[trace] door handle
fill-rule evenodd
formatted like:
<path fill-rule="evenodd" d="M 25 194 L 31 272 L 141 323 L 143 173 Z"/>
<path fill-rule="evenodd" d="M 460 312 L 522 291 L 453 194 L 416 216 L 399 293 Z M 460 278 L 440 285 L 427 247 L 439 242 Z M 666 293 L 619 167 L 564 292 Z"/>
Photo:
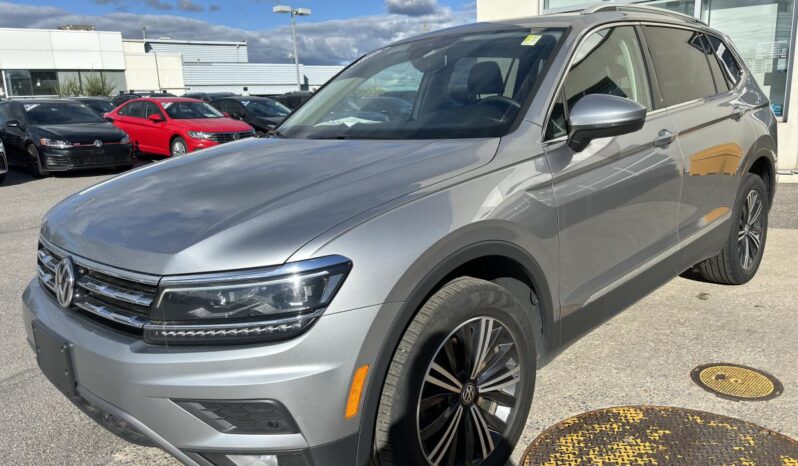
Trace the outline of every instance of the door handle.
<path fill-rule="evenodd" d="M 736 121 L 741 119 L 745 112 L 743 108 L 738 106 L 735 106 L 732 111 L 730 117 L 734 120 Z"/>
<path fill-rule="evenodd" d="M 671 144 L 675 138 L 675 135 L 669 130 L 664 129 L 659 132 L 657 137 L 655 138 L 653 143 L 654 147 L 658 147 L 662 148 L 667 146 Z"/>

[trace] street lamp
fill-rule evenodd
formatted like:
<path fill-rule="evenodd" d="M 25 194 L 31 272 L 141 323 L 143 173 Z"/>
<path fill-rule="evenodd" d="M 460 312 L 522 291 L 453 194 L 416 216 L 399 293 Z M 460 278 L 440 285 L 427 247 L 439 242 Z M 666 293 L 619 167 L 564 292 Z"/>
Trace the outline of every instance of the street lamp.
<path fill-rule="evenodd" d="M 295 22 L 295 16 L 308 16 L 311 14 L 311 10 L 306 8 L 297 8 L 295 9 L 286 5 L 278 5 L 273 7 L 273 13 L 281 14 L 282 13 L 287 13 L 291 15 L 291 21 L 292 37 L 297 80 L 297 90 L 300 91 L 302 86 L 299 64 L 297 45 Z"/>

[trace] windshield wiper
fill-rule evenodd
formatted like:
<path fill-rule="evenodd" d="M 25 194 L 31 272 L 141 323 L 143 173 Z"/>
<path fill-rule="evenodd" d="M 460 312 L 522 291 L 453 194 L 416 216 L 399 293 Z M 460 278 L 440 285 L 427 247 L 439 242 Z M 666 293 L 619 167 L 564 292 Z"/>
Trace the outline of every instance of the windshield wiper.
<path fill-rule="evenodd" d="M 287 136 L 278 129 L 276 129 L 272 132 L 271 137 L 275 137 L 283 139 L 287 139 Z"/>

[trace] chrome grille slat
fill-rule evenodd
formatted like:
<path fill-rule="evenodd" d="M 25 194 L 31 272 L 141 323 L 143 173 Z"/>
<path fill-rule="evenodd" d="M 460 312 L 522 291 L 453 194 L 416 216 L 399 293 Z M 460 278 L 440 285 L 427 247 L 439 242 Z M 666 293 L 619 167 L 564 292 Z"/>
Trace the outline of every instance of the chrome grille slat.
<path fill-rule="evenodd" d="M 108 298 L 141 306 L 148 307 L 152 304 L 154 298 L 153 294 L 126 289 L 99 280 L 89 275 L 85 275 L 77 281 L 78 286 L 88 291 Z"/>
<path fill-rule="evenodd" d="M 86 314 L 106 325 L 129 329 L 132 333 L 141 331 L 148 322 L 148 316 L 156 294 L 159 277 L 116 269 L 78 256 L 74 256 L 41 239 L 37 255 L 37 273 L 39 280 L 50 295 L 55 297 L 55 272 L 62 258 L 69 257 L 76 266 L 75 289 L 75 298 L 69 311 Z"/>
<path fill-rule="evenodd" d="M 79 308 L 95 315 L 112 321 L 116 323 L 139 329 L 143 328 L 147 321 L 136 316 L 118 314 L 114 309 L 87 296 L 76 298 L 74 305 Z"/>

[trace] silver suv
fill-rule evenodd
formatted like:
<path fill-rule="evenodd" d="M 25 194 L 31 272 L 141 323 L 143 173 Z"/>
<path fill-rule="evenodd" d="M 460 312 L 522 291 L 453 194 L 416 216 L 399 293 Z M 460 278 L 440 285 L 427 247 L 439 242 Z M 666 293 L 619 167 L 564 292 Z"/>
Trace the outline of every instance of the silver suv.
<path fill-rule="evenodd" d="M 726 36 L 691 18 L 645 8 L 604 5 L 578 13 L 458 27 L 398 42 L 358 59 L 284 122 L 273 138 L 241 141 L 133 171 L 75 194 L 50 211 L 42 224 L 37 276 L 24 293 L 24 321 L 43 373 L 77 405 L 107 428 L 133 442 L 157 445 L 188 465 L 503 464 L 519 439 L 532 402 L 536 370 L 582 335 L 683 271 L 715 283 L 743 284 L 753 277 L 761 260 L 775 185 L 776 122 L 768 101 Z"/>

